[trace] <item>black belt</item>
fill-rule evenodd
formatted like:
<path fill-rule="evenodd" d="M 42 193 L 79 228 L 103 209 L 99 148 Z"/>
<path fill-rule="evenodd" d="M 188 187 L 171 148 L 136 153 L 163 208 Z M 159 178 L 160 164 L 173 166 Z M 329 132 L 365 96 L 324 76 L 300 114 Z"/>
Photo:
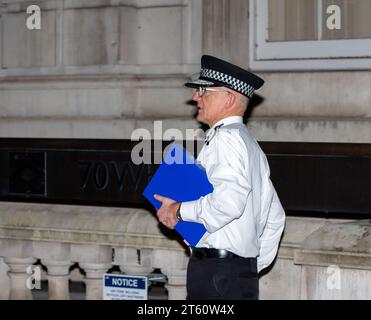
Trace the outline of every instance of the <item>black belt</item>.
<path fill-rule="evenodd" d="M 212 258 L 243 258 L 229 251 L 223 249 L 205 248 L 201 248 L 189 247 L 190 251 L 192 257 L 199 259 Z"/>

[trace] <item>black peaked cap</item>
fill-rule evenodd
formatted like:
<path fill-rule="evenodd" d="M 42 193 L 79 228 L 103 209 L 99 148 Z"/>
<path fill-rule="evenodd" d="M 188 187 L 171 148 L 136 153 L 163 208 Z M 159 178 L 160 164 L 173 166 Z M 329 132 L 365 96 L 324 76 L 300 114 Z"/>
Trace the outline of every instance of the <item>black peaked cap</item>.
<path fill-rule="evenodd" d="M 209 55 L 203 55 L 201 59 L 201 69 L 199 78 L 193 81 L 185 83 L 185 86 L 192 88 L 203 87 L 222 86 L 227 87 L 244 95 L 251 98 L 255 90 L 259 89 L 264 84 L 264 80 L 254 74 L 231 63 Z"/>

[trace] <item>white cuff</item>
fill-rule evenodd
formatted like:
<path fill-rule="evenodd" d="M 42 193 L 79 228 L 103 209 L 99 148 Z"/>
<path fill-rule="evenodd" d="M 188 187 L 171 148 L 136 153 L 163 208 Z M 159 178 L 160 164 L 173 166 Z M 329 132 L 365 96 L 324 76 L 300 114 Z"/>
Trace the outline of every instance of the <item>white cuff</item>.
<path fill-rule="evenodd" d="M 197 201 L 189 201 L 187 202 L 182 202 L 180 208 L 180 214 L 182 218 L 183 221 L 194 222 L 196 222 L 201 223 L 198 221 L 198 217 L 195 209 Z"/>

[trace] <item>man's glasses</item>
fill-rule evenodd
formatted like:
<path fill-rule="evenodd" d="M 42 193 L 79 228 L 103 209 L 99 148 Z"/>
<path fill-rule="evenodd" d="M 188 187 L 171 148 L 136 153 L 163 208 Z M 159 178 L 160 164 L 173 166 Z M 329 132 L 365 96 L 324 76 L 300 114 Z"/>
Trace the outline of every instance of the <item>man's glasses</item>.
<path fill-rule="evenodd" d="M 195 89 L 197 90 L 196 91 L 200 97 L 203 97 L 205 95 L 207 91 L 214 92 L 223 92 L 232 93 L 232 92 L 226 89 L 218 89 L 206 87 L 199 87 Z"/>

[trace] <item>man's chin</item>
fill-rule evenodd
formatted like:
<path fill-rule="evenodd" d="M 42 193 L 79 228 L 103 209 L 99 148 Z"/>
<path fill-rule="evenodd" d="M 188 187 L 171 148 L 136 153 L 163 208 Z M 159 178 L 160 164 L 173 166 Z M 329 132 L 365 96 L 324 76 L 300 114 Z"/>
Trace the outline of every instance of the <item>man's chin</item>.
<path fill-rule="evenodd" d="M 205 121 L 203 117 L 199 112 L 196 117 L 196 120 L 200 122 L 205 124 Z"/>

